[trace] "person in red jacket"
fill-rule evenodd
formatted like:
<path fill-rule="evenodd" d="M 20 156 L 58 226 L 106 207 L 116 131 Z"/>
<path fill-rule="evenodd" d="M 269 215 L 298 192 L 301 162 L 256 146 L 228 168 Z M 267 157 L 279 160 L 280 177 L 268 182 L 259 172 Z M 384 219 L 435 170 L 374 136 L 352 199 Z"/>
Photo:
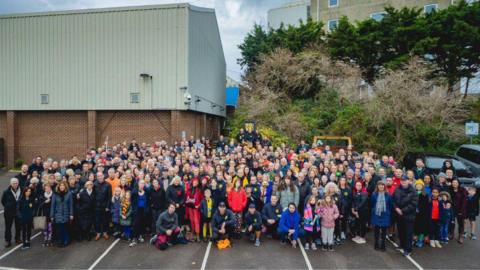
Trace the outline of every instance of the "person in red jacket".
<path fill-rule="evenodd" d="M 234 233 L 237 239 L 241 237 L 242 221 L 242 214 L 246 206 L 247 202 L 247 198 L 246 193 L 242 185 L 241 181 L 236 181 L 235 186 L 228 194 L 228 203 L 230 208 L 234 214 L 236 222 L 235 231 Z"/>
<path fill-rule="evenodd" d="M 199 185 L 198 178 L 193 178 L 191 184 L 188 188 L 186 194 L 186 200 L 185 202 L 187 210 L 187 216 L 190 221 L 191 230 L 195 235 L 195 241 L 198 242 L 200 241 L 200 224 L 201 220 L 200 205 L 203 198 L 203 193 Z"/>
<path fill-rule="evenodd" d="M 393 180 L 393 184 L 392 184 L 395 190 L 398 186 L 402 185 L 401 184 L 401 180 L 403 176 L 403 173 L 402 169 L 396 169 L 394 173 L 394 175 L 392 179 Z"/>

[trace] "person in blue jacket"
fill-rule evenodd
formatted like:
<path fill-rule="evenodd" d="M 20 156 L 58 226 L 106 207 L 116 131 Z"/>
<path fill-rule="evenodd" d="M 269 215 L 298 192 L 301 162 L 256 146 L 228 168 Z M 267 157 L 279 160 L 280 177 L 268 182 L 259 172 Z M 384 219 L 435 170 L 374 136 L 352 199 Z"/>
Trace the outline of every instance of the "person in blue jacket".
<path fill-rule="evenodd" d="M 295 203 L 289 203 L 287 208 L 282 214 L 279 222 L 278 233 L 283 244 L 288 240 L 291 243 L 293 248 L 296 248 L 298 238 L 299 234 L 300 216 L 297 210 Z"/>
<path fill-rule="evenodd" d="M 382 181 L 378 181 L 375 192 L 371 195 L 371 222 L 374 227 L 374 238 L 375 236 L 374 246 L 375 250 L 386 251 L 385 245 L 387 231 L 391 224 L 391 216 L 393 208 L 393 200 L 390 194 L 386 190 L 385 183 Z"/>

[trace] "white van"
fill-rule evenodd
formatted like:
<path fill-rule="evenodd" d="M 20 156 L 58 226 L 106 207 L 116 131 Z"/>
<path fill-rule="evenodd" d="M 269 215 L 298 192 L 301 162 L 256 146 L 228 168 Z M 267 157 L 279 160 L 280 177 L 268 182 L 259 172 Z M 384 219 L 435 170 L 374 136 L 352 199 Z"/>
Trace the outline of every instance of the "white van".
<path fill-rule="evenodd" d="M 471 144 L 469 145 L 463 145 L 458 148 L 456 152 L 455 156 L 460 160 L 466 165 L 467 165 L 472 172 L 476 177 L 480 176 L 480 145 L 476 144 Z"/>

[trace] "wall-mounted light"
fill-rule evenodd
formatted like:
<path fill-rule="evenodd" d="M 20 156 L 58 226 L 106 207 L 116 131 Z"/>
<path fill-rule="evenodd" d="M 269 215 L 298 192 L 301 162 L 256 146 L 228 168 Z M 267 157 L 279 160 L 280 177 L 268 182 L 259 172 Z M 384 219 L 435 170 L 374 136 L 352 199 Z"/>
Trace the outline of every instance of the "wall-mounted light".
<path fill-rule="evenodd" d="M 145 73 L 141 73 L 140 76 L 141 78 L 145 79 L 149 79 L 153 78 L 153 76 L 149 74 Z"/>

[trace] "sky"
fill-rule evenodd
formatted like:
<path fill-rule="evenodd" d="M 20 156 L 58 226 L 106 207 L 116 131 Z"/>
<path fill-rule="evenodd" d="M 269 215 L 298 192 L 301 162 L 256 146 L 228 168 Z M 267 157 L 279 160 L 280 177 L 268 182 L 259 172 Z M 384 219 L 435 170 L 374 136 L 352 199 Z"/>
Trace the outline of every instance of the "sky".
<path fill-rule="evenodd" d="M 262 25 L 267 25 L 267 11 L 272 8 L 280 6 L 286 3 L 292 2 L 295 0 L 190 0 L 192 1 L 184 0 L 0 0 L 0 14 L 37 12 L 66 10 L 111 7 L 174 3 L 183 3 L 188 2 L 193 5 L 204 7 L 215 8 L 221 36 L 227 67 L 227 75 L 238 81 L 240 80 L 242 70 L 236 61 L 240 56 L 240 52 L 237 46 L 242 43 L 245 36 L 252 28 L 255 23 Z"/>

